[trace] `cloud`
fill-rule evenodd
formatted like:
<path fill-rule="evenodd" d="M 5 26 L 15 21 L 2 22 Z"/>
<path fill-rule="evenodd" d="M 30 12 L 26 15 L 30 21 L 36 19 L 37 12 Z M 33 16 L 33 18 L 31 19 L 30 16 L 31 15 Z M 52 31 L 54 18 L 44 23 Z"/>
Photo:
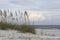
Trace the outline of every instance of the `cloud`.
<path fill-rule="evenodd" d="M 37 4 L 35 4 L 37 3 L 33 1 L 35 0 L 13 0 L 15 1 L 11 1 L 11 3 L 15 3 L 14 4 L 22 6 L 22 8 L 27 9 L 39 9 Z"/>
<path fill-rule="evenodd" d="M 29 16 L 29 19 L 32 20 L 37 21 L 41 21 L 45 20 L 45 17 L 41 12 L 37 11 L 27 11 Z"/>
<path fill-rule="evenodd" d="M 7 3 L 9 1 L 7 0 L 0 0 L 0 3 Z"/>
<path fill-rule="evenodd" d="M 57 11 L 55 10 L 60 9 L 60 0 L 0 0 L 0 5 L 4 5 L 5 6 L 6 5 L 7 6 L 6 4 L 10 5 L 10 9 L 11 8 L 13 7 L 17 8 L 27 9 L 36 10 L 53 10 Z M 7 7 L 8 9 L 9 6 Z M 10 4 L 10 3 L 11 3 L 12 4 Z M 15 6 L 13 6 L 13 5 L 14 5 Z M 17 5 L 18 5 L 18 6 L 17 7 Z M 3 7 L 4 6 L 2 6 L 2 7 Z"/>
<path fill-rule="evenodd" d="M 45 17 L 42 15 L 40 15 L 36 13 L 37 14 L 34 13 L 29 15 L 29 19 L 35 20 L 36 21 L 40 20 L 41 21 L 45 20 Z"/>
<path fill-rule="evenodd" d="M 0 6 L 1 10 L 3 8 L 8 8 L 9 2 L 8 0 L 0 0 Z"/>
<path fill-rule="evenodd" d="M 4 2 L 8 0 L 0 0 L 0 2 Z"/>
<path fill-rule="evenodd" d="M 10 2 L 8 6 L 12 8 L 16 7 L 17 8 L 21 6 L 11 3 Z"/>
<path fill-rule="evenodd" d="M 14 0 L 10 1 L 10 2 L 24 7 L 24 8 L 37 10 L 53 10 L 54 9 L 55 10 L 60 9 L 60 0 Z"/>

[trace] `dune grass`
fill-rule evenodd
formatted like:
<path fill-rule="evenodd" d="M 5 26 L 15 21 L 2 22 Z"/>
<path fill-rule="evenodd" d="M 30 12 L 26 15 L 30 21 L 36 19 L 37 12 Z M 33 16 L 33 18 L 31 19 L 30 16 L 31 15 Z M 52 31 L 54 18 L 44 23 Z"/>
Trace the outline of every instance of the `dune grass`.
<path fill-rule="evenodd" d="M 23 25 L 14 25 L 1 22 L 0 23 L 0 29 L 3 30 L 9 30 L 7 29 L 15 30 L 25 33 L 31 33 L 35 34 L 35 28 L 34 27 L 30 25 L 25 25 L 27 24 Z"/>
<path fill-rule="evenodd" d="M 26 33 L 26 32 L 35 34 L 35 28 L 33 26 L 29 25 L 21 25 L 20 30 L 22 32 Z"/>

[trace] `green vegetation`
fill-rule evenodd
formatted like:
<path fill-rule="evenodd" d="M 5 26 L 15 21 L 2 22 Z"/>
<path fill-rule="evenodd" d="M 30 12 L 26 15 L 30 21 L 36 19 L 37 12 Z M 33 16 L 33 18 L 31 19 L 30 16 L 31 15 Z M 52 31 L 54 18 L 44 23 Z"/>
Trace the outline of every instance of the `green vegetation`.
<path fill-rule="evenodd" d="M 9 30 L 7 29 L 15 30 L 25 33 L 31 33 L 35 34 L 35 30 L 34 27 L 33 27 L 29 25 L 19 25 L 21 26 L 17 25 L 13 25 L 1 22 L 0 23 L 0 29 L 3 30 Z"/>
<path fill-rule="evenodd" d="M 2 30 L 6 30 L 10 27 L 8 26 L 12 26 L 7 24 L 7 23 L 0 22 L 0 29 Z"/>
<path fill-rule="evenodd" d="M 35 34 L 35 30 L 34 27 L 33 27 L 29 25 L 21 25 L 20 30 L 20 31 L 25 33 L 26 32 L 32 33 Z"/>

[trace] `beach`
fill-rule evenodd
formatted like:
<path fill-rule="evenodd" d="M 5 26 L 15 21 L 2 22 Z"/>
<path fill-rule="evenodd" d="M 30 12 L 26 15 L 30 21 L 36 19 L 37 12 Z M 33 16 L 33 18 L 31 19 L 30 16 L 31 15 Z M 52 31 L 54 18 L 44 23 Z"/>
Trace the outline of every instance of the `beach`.
<path fill-rule="evenodd" d="M 22 33 L 18 31 L 14 30 L 0 30 L 0 40 L 60 40 L 60 30 L 58 29 L 36 29 L 36 34 L 28 33 Z"/>

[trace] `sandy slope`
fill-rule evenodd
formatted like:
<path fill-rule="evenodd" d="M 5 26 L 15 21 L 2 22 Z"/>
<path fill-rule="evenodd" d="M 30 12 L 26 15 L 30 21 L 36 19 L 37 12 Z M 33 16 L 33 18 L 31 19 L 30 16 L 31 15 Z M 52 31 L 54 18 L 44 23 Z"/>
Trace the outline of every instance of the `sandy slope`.
<path fill-rule="evenodd" d="M 60 30 L 56 29 L 36 29 L 36 34 L 27 33 L 23 33 L 13 30 L 0 30 L 0 40 L 26 40 L 24 39 L 28 40 L 30 39 L 33 40 L 60 40 Z"/>

